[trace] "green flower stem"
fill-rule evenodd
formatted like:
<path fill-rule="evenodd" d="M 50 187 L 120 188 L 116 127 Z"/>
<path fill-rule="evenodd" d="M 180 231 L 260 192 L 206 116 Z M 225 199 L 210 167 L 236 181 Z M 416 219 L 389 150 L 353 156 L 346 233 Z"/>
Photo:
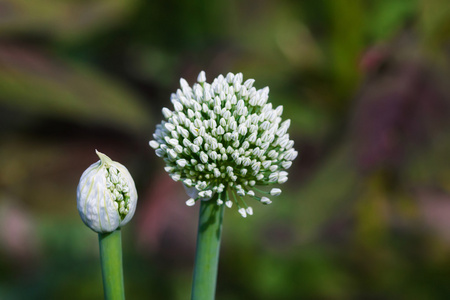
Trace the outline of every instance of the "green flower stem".
<path fill-rule="evenodd" d="M 201 201 L 199 219 L 196 254 L 191 297 L 192 300 L 214 300 L 216 284 L 222 225 L 224 209 L 224 205 L 217 205 L 216 200 L 216 196 L 214 198 L 208 201 Z"/>
<path fill-rule="evenodd" d="M 123 279 L 122 258 L 121 228 L 109 233 L 98 233 L 99 241 L 100 254 L 104 292 L 104 298 L 107 300 L 121 300 L 125 299 L 125 295 Z"/>

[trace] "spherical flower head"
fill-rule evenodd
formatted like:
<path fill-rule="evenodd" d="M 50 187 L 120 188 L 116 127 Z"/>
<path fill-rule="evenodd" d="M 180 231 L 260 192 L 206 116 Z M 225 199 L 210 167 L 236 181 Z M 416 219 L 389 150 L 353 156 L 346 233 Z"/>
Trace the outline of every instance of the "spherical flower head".
<path fill-rule="evenodd" d="M 283 110 L 282 105 L 274 109 L 268 101 L 269 87 L 257 90 L 253 87 L 254 79 L 244 81 L 241 73 L 236 74 L 228 73 L 226 77 L 219 75 L 211 84 L 207 83 L 204 71 L 199 74 L 197 82 L 191 87 L 184 79 L 180 80 L 181 88 L 171 95 L 173 110 L 166 108 L 161 109 L 165 119 L 158 125 L 149 146 L 155 149 L 156 155 L 163 158 L 166 164 L 165 169 L 173 179 L 183 183 L 190 198 L 186 203 L 189 207 L 195 205 L 197 200 L 211 200 L 214 194 L 218 205 L 232 207 L 234 203 L 243 217 L 253 214 L 253 209 L 247 205 L 244 197 L 249 197 L 265 204 L 270 204 L 271 200 L 262 194 L 274 197 L 282 193 L 278 187 L 268 191 L 261 190 L 256 187 L 285 183 L 288 177 L 287 171 L 298 154 L 293 147 L 294 141 L 290 140 L 287 131 L 290 125 L 290 120 L 283 121 L 281 117 Z"/>
<path fill-rule="evenodd" d="M 137 202 L 137 191 L 133 179 L 125 166 L 112 160 L 104 154 L 97 151 L 96 152 L 100 159 L 99 161 L 93 164 L 82 174 L 77 190 L 77 207 L 80 215 L 84 223 L 95 232 L 102 233 L 111 232 L 124 225 L 130 221 L 134 214 Z"/>

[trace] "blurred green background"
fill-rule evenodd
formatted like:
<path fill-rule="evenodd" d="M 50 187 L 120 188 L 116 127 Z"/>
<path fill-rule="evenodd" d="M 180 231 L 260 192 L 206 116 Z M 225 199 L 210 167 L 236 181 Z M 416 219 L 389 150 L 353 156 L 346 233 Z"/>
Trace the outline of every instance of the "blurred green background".
<path fill-rule="evenodd" d="M 170 106 L 169 97 L 178 87 L 180 76 L 192 84 L 200 70 L 205 70 L 208 80 L 228 72 L 242 72 L 245 78 L 256 78 L 256 88 L 270 87 L 270 102 L 285 106 L 283 117 L 292 119 L 290 134 L 299 153 L 282 194 L 270 207 L 254 205 L 255 215 L 244 220 L 235 210 L 226 210 L 216 299 L 448 299 L 450 292 L 450 21 L 450 0 L 342 0 L 304 1 L 284 0 L 155 1 L 135 0 L 0 0 L 0 299 L 102 299 L 102 291 L 97 236 L 81 223 L 76 207 L 76 186 L 83 170 L 96 161 L 95 148 L 127 166 L 134 177 L 140 198 L 134 220 L 123 229 L 125 286 L 128 299 L 189 299 L 194 256 L 198 207 L 186 208 L 184 190 L 164 173 L 163 165 L 148 145 L 156 124 L 162 120 L 161 107 Z"/>

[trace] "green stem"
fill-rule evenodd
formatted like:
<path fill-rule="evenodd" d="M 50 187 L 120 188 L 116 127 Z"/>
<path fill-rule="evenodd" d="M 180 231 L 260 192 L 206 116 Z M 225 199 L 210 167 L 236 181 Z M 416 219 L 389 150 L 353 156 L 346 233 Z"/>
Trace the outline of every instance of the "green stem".
<path fill-rule="evenodd" d="M 216 200 L 216 196 L 214 198 L 208 201 L 201 201 L 199 217 L 196 255 L 194 272 L 193 277 L 192 291 L 191 300 L 213 300 L 215 295 L 218 264 L 223 215 L 224 211 L 224 205 L 217 205 Z"/>
<path fill-rule="evenodd" d="M 104 298 L 107 300 L 124 300 L 125 296 L 123 279 L 122 258 L 122 254 L 121 233 L 120 228 L 110 233 L 99 233 L 99 243 L 101 264 L 104 290 Z"/>

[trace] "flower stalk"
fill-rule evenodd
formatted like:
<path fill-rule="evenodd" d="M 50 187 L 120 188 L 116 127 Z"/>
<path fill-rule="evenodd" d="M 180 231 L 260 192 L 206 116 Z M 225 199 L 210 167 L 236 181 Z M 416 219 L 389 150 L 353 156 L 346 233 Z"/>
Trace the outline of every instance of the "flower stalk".
<path fill-rule="evenodd" d="M 285 183 L 288 179 L 288 170 L 299 153 L 293 148 L 294 143 L 287 132 L 290 126 L 290 119 L 282 120 L 283 106 L 274 107 L 268 102 L 269 88 L 256 89 L 253 85 L 254 79 L 243 80 L 243 75 L 230 73 L 225 76 L 220 75 L 210 83 L 206 82 L 205 72 L 201 71 L 196 82 L 191 87 L 185 79 L 180 79 L 180 88 L 170 96 L 174 109 L 162 108 L 164 119 L 157 127 L 149 144 L 155 150 L 155 154 L 163 159 L 166 165 L 165 170 L 174 181 L 181 181 L 189 198 L 185 203 L 191 207 L 200 201 L 200 211 L 196 255 L 192 293 L 192 300 L 214 300 L 217 272 L 221 230 L 224 208 L 236 207 L 239 214 L 245 218 L 254 214 L 253 208 L 246 201 L 258 202 L 265 205 L 271 204 L 272 200 L 268 196 L 278 196 L 282 192 L 280 188 L 272 188 L 270 191 L 256 187 Z"/>
<path fill-rule="evenodd" d="M 125 166 L 112 160 L 104 154 L 97 151 L 96 152 L 100 159 L 85 170 L 80 179 L 77 189 L 77 206 L 81 219 L 87 226 L 98 234 L 104 293 L 105 300 L 121 300 L 125 299 L 122 264 L 122 256 L 121 227 L 128 223 L 133 216 L 136 208 L 137 200 L 137 192 L 133 179 Z"/>
<path fill-rule="evenodd" d="M 197 243 L 191 298 L 193 300 L 210 300 L 214 299 L 216 286 L 218 265 L 223 216 L 224 214 L 224 206 L 222 205 L 218 206 L 215 200 L 212 199 L 207 201 L 201 201 L 200 207 L 198 228 Z"/>
<path fill-rule="evenodd" d="M 100 255 L 104 293 L 104 299 L 109 300 L 121 300 L 125 299 L 125 295 L 123 275 L 122 260 L 121 228 L 109 233 L 98 233 L 99 243 Z"/>

